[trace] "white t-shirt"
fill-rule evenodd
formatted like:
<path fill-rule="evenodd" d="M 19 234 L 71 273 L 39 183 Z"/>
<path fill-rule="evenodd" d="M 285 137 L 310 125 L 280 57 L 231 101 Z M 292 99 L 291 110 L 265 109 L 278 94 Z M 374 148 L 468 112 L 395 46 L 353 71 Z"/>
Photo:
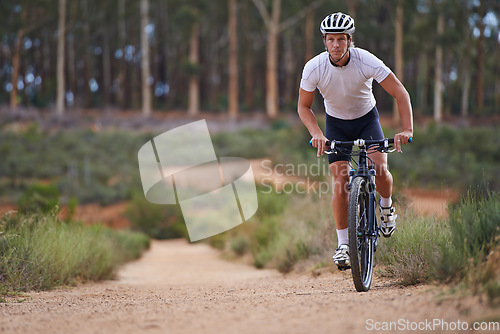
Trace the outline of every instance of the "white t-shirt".
<path fill-rule="evenodd" d="M 372 90 L 372 83 L 374 78 L 380 84 L 392 71 L 379 59 L 368 51 L 358 48 L 350 48 L 350 58 L 347 65 L 340 67 L 333 66 L 329 59 L 329 55 L 326 51 L 309 60 L 304 67 L 300 86 L 304 91 L 313 92 L 317 87 L 324 98 L 325 109 L 327 114 L 340 119 L 349 120 L 358 118 L 366 114 L 375 107 L 376 102 Z"/>

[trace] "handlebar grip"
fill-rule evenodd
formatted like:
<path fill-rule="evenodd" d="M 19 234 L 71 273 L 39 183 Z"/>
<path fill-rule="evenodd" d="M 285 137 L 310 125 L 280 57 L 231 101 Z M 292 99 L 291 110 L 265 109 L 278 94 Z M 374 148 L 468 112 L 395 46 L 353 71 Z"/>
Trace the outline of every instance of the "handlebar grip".
<path fill-rule="evenodd" d="M 327 146 L 331 146 L 331 142 L 330 141 L 326 141 L 325 144 Z M 312 138 L 309 142 L 309 145 L 312 146 Z"/>

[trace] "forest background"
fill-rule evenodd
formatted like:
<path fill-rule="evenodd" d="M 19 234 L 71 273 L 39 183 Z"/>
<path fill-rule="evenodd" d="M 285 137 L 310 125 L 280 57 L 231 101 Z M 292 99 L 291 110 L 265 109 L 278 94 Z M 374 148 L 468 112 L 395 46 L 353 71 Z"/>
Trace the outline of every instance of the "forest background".
<path fill-rule="evenodd" d="M 356 21 L 355 44 L 375 54 L 387 64 L 403 82 L 410 93 L 416 116 L 431 115 L 439 122 L 447 115 L 480 116 L 497 114 L 500 108 L 500 50 L 499 20 L 500 4 L 497 0 L 356 0 L 352 1 L 254 0 L 205 1 L 201 0 L 119 0 L 107 1 L 85 0 L 25 0 L 13 1 L 1 0 L 0 5 L 0 103 L 4 111 L 24 107 L 53 110 L 59 115 L 85 109 L 124 110 L 149 116 L 152 111 L 181 110 L 192 116 L 204 111 L 212 113 L 227 113 L 233 116 L 243 113 L 265 112 L 271 118 L 295 111 L 300 77 L 304 63 L 324 49 L 318 23 L 329 13 L 340 11 L 349 13 Z M 382 114 L 393 111 L 392 99 L 375 84 L 375 94 Z M 317 102 L 315 108 L 321 110 L 322 104 Z"/>

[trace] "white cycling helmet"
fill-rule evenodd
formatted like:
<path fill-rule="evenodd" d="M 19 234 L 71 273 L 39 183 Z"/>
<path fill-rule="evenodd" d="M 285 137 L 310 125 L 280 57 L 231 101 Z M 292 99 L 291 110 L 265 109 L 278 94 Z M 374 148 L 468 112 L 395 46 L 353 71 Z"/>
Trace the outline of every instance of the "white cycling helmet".
<path fill-rule="evenodd" d="M 355 30 L 354 19 L 348 15 L 340 12 L 339 12 L 328 15 L 322 22 L 321 21 L 320 30 L 323 35 L 330 33 L 345 33 L 351 35 L 353 34 Z"/>

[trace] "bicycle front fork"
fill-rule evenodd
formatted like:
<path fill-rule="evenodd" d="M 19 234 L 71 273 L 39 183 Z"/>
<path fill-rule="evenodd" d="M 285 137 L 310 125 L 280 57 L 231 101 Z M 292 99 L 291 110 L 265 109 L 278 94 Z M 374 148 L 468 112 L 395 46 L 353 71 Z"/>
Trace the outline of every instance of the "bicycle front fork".
<path fill-rule="evenodd" d="M 376 203 L 376 196 L 375 192 L 376 190 L 376 186 L 374 180 L 376 172 L 373 168 L 369 170 L 368 182 L 366 183 L 368 188 L 367 190 L 369 195 L 368 208 L 368 226 L 367 233 L 372 239 L 374 247 L 374 251 L 376 251 L 378 240 L 378 229 L 376 213 L 377 206 Z"/>

